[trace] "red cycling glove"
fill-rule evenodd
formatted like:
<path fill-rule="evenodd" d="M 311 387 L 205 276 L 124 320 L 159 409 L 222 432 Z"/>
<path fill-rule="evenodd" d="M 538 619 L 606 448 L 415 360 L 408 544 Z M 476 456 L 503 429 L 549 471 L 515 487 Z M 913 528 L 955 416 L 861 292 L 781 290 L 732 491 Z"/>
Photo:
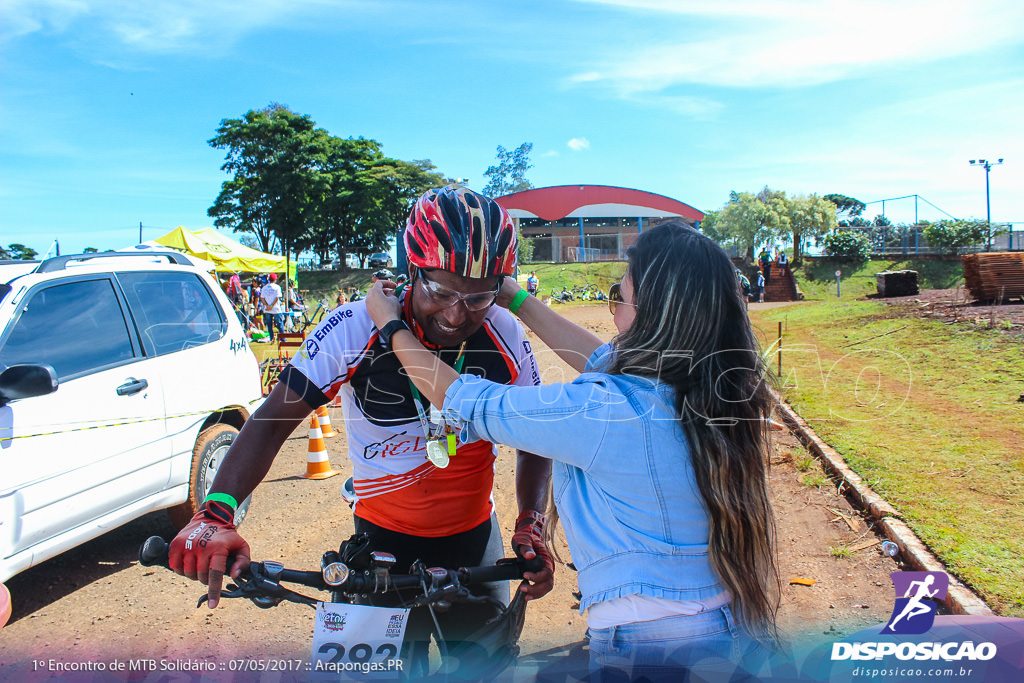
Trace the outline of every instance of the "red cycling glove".
<path fill-rule="evenodd" d="M 171 542 L 169 556 L 169 566 L 175 572 L 208 585 L 209 604 L 212 609 L 218 603 L 223 576 L 227 571 L 228 558 L 235 558 L 230 570 L 233 576 L 248 566 L 250 559 L 249 545 L 237 533 L 233 522 L 234 512 L 229 505 L 216 501 L 207 501 L 190 522 Z"/>
<path fill-rule="evenodd" d="M 543 559 L 548 570 L 554 572 L 554 562 L 545 544 L 543 530 L 545 522 L 545 515 L 533 510 L 526 510 L 521 513 L 516 522 L 514 534 L 511 539 L 511 547 L 517 556 L 522 556 L 521 546 L 532 549 L 537 555 Z"/>

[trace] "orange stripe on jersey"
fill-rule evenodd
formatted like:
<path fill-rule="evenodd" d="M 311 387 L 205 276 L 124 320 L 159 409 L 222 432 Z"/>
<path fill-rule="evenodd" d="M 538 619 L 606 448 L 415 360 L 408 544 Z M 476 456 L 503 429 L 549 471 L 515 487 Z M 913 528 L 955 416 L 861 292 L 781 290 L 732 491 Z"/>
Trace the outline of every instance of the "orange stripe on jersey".
<path fill-rule="evenodd" d="M 514 384 L 518 376 L 518 370 L 513 360 L 500 339 L 495 334 L 490 325 L 485 323 L 483 327 L 499 352 L 507 367 L 511 376 L 510 384 Z"/>
<path fill-rule="evenodd" d="M 490 442 L 479 441 L 459 447 L 448 468 L 439 469 L 427 462 L 427 471 L 395 488 L 357 501 L 354 513 L 374 524 L 397 532 L 424 537 L 440 537 L 462 532 L 474 528 L 489 518 L 492 510 L 490 495 L 493 486 L 494 466 L 493 446 Z M 372 490 L 378 479 L 357 482 L 357 495 L 361 483 Z M 396 475 L 391 475 L 389 484 L 397 485 Z M 407 474 L 419 473 L 423 465 Z"/>
<path fill-rule="evenodd" d="M 367 497 L 378 495 L 389 492 L 408 485 L 416 480 L 428 475 L 433 467 L 430 461 L 406 473 L 386 476 L 373 479 L 354 479 L 355 490 L 358 496 Z"/>

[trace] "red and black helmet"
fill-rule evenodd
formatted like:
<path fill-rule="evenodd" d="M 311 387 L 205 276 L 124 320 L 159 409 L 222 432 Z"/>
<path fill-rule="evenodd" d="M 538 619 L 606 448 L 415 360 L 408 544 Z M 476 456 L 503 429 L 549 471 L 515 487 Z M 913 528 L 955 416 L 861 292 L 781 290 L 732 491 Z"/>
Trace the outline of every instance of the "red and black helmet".
<path fill-rule="evenodd" d="M 404 236 L 407 257 L 410 264 L 425 269 L 441 269 L 465 277 L 475 278 L 514 274 L 517 257 L 517 238 L 515 228 L 509 213 L 492 199 L 461 186 L 450 185 L 443 188 L 430 190 L 417 200 L 409 216 Z"/>

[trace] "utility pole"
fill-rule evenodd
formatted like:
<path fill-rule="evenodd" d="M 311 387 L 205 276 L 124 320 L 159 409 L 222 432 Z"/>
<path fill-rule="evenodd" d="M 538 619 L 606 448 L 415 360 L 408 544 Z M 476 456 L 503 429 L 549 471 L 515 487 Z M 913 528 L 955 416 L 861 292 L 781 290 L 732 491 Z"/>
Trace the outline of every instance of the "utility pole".
<path fill-rule="evenodd" d="M 992 166 L 1002 165 L 1004 160 L 1000 157 L 995 163 L 984 159 L 968 160 L 971 165 L 977 164 L 985 169 L 986 187 L 986 206 L 987 228 L 987 239 L 986 250 L 991 250 L 992 246 L 991 211 L 990 210 L 990 192 L 989 175 Z"/>
<path fill-rule="evenodd" d="M 142 244 L 143 240 L 142 236 L 143 232 L 143 224 L 141 220 L 140 219 L 139 228 L 139 244 Z"/>

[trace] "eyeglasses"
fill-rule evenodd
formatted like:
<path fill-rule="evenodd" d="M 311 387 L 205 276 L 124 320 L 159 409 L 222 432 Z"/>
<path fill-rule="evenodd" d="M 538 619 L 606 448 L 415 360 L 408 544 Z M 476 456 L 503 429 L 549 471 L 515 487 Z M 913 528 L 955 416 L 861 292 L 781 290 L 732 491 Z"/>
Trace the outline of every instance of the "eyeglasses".
<path fill-rule="evenodd" d="M 615 283 L 610 287 L 608 295 L 609 310 L 613 315 L 619 305 L 623 305 L 635 307 L 637 305 L 623 301 L 621 290 L 621 283 Z"/>
<path fill-rule="evenodd" d="M 491 305 L 497 297 L 498 289 L 487 292 L 468 294 L 452 291 L 429 279 L 421 270 L 419 278 L 422 289 L 431 301 L 443 307 L 450 307 L 461 301 L 469 311 L 480 311 Z"/>

